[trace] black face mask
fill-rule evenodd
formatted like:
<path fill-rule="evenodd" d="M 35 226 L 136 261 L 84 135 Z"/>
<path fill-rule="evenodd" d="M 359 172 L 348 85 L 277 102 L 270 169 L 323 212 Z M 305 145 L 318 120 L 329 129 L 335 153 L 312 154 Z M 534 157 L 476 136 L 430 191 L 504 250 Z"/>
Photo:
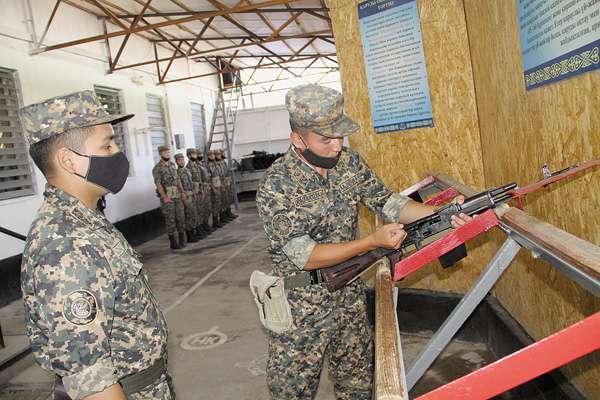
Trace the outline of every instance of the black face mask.
<path fill-rule="evenodd" d="M 193 157 L 189 157 L 189 159 L 193 162 L 194 162 L 198 159 L 194 157 Z"/>
<path fill-rule="evenodd" d="M 129 163 L 124 153 L 120 151 L 109 156 L 85 155 L 72 150 L 76 154 L 80 156 L 89 158 L 89 165 L 85 177 L 75 172 L 75 175 L 79 176 L 87 181 L 105 189 L 114 194 L 118 193 L 123 187 L 128 176 L 129 170 Z"/>
<path fill-rule="evenodd" d="M 162 157 L 160 158 L 166 162 L 170 161 L 170 158 Z"/>
<path fill-rule="evenodd" d="M 311 150 L 306 144 L 303 140 L 301 136 L 299 136 L 301 140 L 305 145 L 307 147 L 303 150 L 300 150 L 300 154 L 305 158 L 308 163 L 319 168 L 330 169 L 334 168 L 337 164 L 339 160 L 339 155 L 336 157 L 326 157 L 318 155 Z"/>
<path fill-rule="evenodd" d="M 203 156 L 200 156 L 195 159 L 198 161 L 202 161 L 203 160 Z"/>

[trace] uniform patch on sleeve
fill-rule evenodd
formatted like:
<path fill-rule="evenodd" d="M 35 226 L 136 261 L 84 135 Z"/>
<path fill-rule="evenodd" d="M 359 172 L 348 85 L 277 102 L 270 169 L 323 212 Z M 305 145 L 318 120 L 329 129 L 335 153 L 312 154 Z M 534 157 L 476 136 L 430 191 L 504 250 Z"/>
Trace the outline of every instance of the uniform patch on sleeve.
<path fill-rule="evenodd" d="M 283 237 L 287 237 L 291 234 L 292 230 L 292 224 L 291 220 L 287 215 L 283 214 L 278 214 L 273 217 L 273 229 L 277 235 Z"/>
<path fill-rule="evenodd" d="M 93 322 L 97 316 L 97 301 L 93 294 L 85 290 L 78 290 L 68 294 L 63 304 L 63 308 L 62 312 L 64 317 L 71 323 L 78 326 L 84 326 Z"/>

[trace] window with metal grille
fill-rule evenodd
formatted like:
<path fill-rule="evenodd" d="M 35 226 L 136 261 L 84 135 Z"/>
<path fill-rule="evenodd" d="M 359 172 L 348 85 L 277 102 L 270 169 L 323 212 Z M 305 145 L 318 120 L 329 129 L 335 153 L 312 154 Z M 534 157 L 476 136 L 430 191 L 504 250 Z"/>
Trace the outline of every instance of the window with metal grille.
<path fill-rule="evenodd" d="M 0 68 L 0 200 L 33 194 L 34 190 L 26 143 L 18 114 L 19 104 L 19 89 L 17 73 L 13 70 Z"/>
<path fill-rule="evenodd" d="M 110 115 L 119 114 L 126 114 L 121 99 L 121 90 L 98 86 L 94 86 L 94 90 L 100 101 L 106 110 Z M 113 126 L 114 136 L 114 140 L 119 149 L 126 155 L 130 163 L 130 168 L 129 175 L 133 176 L 133 164 L 130 158 L 130 151 L 127 138 L 126 126 L 122 123 L 120 123 Z"/>
<path fill-rule="evenodd" d="M 191 111 L 193 128 L 195 143 L 195 148 L 201 148 L 204 153 L 206 138 L 206 133 L 205 114 L 204 105 L 196 103 L 191 103 Z"/>
<path fill-rule="evenodd" d="M 168 138 L 168 131 L 166 127 L 165 115 L 164 113 L 162 99 L 159 97 L 146 94 L 146 102 L 149 124 L 148 130 L 150 134 L 153 158 L 155 164 L 161 161 L 157 150 L 159 146 L 166 145 L 171 148 L 169 139 Z"/>

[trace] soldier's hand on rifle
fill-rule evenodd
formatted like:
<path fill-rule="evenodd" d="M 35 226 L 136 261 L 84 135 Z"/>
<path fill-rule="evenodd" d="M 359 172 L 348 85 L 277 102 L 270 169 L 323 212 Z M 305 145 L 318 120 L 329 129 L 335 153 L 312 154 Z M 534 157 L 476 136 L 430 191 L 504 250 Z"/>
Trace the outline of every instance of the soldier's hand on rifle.
<path fill-rule="evenodd" d="M 465 224 L 473 219 L 473 218 L 463 213 L 462 213 L 458 215 L 460 216 L 454 216 L 454 214 L 451 218 L 451 223 L 453 227 L 455 229 Z M 461 195 L 459 195 L 452 201 L 455 203 L 461 205 L 463 204 L 465 200 L 465 196 Z"/>
<path fill-rule="evenodd" d="M 393 223 L 382 226 L 373 233 L 373 238 L 376 243 L 376 248 L 381 247 L 389 249 L 398 249 L 403 241 L 407 235 L 403 229 L 404 225 L 397 223 Z"/>

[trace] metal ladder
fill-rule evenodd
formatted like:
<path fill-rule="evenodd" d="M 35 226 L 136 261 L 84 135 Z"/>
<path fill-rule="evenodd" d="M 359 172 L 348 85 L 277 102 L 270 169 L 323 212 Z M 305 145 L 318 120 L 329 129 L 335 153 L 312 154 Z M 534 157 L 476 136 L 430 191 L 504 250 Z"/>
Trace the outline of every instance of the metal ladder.
<path fill-rule="evenodd" d="M 235 126 L 238 113 L 239 104 L 242 96 L 242 86 L 236 84 L 219 90 L 218 96 L 216 100 L 211 126 L 207 148 L 209 150 L 217 150 L 224 148 L 227 155 L 227 166 L 233 187 L 235 208 L 238 209 L 237 186 L 235 178 L 232 156 L 232 150 L 235 131 Z"/>

